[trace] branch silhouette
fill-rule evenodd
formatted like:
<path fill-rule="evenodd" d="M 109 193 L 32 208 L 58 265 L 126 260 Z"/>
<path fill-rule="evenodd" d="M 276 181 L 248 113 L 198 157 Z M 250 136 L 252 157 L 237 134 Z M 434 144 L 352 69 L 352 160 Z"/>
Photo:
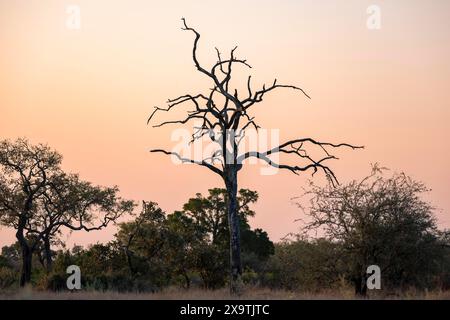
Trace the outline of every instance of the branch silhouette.
<path fill-rule="evenodd" d="M 253 89 L 251 83 L 251 75 L 247 77 L 245 98 L 241 98 L 237 89 L 231 89 L 232 72 L 238 66 L 246 68 L 252 68 L 245 59 L 236 58 L 237 46 L 231 50 L 228 57 L 224 59 L 216 47 L 217 61 L 209 69 L 200 63 L 197 54 L 200 37 L 200 33 L 188 25 L 186 20 L 182 17 L 182 30 L 191 32 L 195 35 L 192 51 L 192 58 L 196 69 L 211 81 L 212 86 L 207 93 L 184 94 L 167 101 L 167 107 L 163 108 L 156 106 L 146 122 L 150 123 L 158 112 L 169 112 L 179 106 L 189 104 L 191 107 L 184 118 L 164 121 L 153 126 L 158 127 L 176 124 L 180 125 L 188 123 L 193 120 L 200 120 L 201 125 L 195 128 L 191 142 L 208 135 L 211 140 L 219 145 L 219 150 L 212 151 L 211 156 L 198 160 L 183 157 L 178 153 L 161 149 L 150 150 L 151 152 L 174 156 L 184 163 L 193 163 L 207 168 L 222 177 L 228 194 L 228 217 L 230 232 L 230 258 L 231 274 L 230 289 L 232 294 L 239 293 L 242 271 L 240 252 L 240 240 L 237 193 L 237 182 L 238 172 L 242 169 L 244 160 L 253 157 L 261 159 L 271 166 L 276 168 L 288 170 L 295 174 L 311 170 L 313 175 L 320 169 L 334 186 L 339 183 L 331 168 L 327 166 L 328 160 L 337 159 L 328 149 L 344 147 L 355 149 L 364 148 L 346 143 L 338 143 L 322 142 L 309 138 L 299 138 L 290 140 L 264 152 L 252 151 L 239 155 L 239 145 L 245 135 L 245 131 L 252 127 L 257 131 L 260 127 L 249 113 L 251 107 L 261 103 L 266 95 L 279 89 L 285 88 L 298 91 L 310 100 L 310 97 L 303 89 L 295 85 L 279 84 L 276 79 L 268 86 L 264 85 L 259 89 Z M 278 153 L 288 154 L 296 156 L 297 160 L 305 163 L 288 164 L 275 162 L 270 156 Z M 323 155 L 317 159 L 311 156 L 304 147 L 308 145 L 319 147 Z M 218 159 L 221 166 L 215 164 Z"/>

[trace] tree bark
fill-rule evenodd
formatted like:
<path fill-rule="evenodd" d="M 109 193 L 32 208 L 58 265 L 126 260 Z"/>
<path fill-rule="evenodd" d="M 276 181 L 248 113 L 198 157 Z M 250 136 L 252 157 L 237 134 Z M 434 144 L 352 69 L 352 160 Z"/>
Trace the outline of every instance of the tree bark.
<path fill-rule="evenodd" d="M 225 173 L 226 174 L 225 181 L 228 197 L 228 218 L 230 237 L 230 267 L 231 271 L 230 278 L 230 292 L 234 295 L 238 295 L 241 293 L 242 281 L 241 249 L 240 242 L 240 233 L 237 197 L 237 165 L 230 165 L 228 169 Z"/>

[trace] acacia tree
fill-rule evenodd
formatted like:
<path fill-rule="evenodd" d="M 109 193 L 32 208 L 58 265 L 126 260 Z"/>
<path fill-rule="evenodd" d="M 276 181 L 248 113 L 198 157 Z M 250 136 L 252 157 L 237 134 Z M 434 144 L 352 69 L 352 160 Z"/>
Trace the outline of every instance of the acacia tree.
<path fill-rule="evenodd" d="M 171 124 L 185 124 L 193 120 L 200 121 L 201 125 L 197 127 L 192 136 L 192 141 L 208 136 L 213 142 L 217 143 L 219 150 L 214 152 L 208 157 L 199 160 L 185 157 L 176 152 L 160 149 L 150 150 L 179 158 L 181 162 L 192 163 L 205 167 L 221 177 L 227 190 L 228 197 L 227 212 L 230 235 L 230 258 L 231 274 L 230 289 L 232 293 L 239 293 L 242 271 L 240 249 L 240 240 L 237 193 L 238 189 L 238 173 L 241 169 L 243 161 L 249 158 L 257 158 L 276 168 L 290 171 L 296 174 L 300 172 L 311 170 L 315 173 L 320 169 L 333 183 L 337 182 L 336 176 L 326 164 L 326 160 L 337 159 L 326 149 L 339 147 L 360 148 L 346 143 L 337 144 L 317 141 L 311 138 L 300 138 L 291 140 L 265 151 L 251 151 L 239 154 L 239 144 L 246 129 L 253 127 L 256 131 L 259 127 L 249 112 L 252 107 L 259 104 L 268 93 L 283 88 L 297 90 L 309 98 L 304 90 L 294 85 L 279 84 L 276 79 L 269 85 L 256 90 L 252 89 L 250 75 L 247 80 L 247 94 L 239 94 L 239 90 L 231 87 L 232 72 L 236 65 L 252 68 L 246 61 L 235 56 L 236 47 L 231 50 L 229 58 L 223 59 L 220 52 L 216 49 L 218 61 L 209 68 L 205 67 L 198 61 L 197 52 L 200 35 L 194 28 L 188 26 L 183 17 L 183 30 L 192 32 L 195 36 L 192 53 L 193 62 L 197 70 L 208 78 L 212 84 L 212 88 L 207 93 L 185 94 L 173 99 L 169 99 L 167 108 L 156 107 L 148 119 L 149 123 L 158 111 L 170 111 L 179 106 L 189 103 L 194 107 L 183 119 L 167 121 L 154 125 L 155 128 Z M 300 161 L 293 165 L 277 163 L 271 156 L 279 153 L 295 155 Z M 307 145 L 317 146 L 324 155 L 317 159 L 313 158 L 306 150 Z"/>
<path fill-rule="evenodd" d="M 22 266 L 21 272 L 20 285 L 23 286 L 31 281 L 32 256 L 39 244 L 39 240 L 34 237 L 27 237 L 27 228 L 31 223 L 34 213 L 34 205 L 38 198 L 42 196 L 46 186 L 48 186 L 50 179 L 60 171 L 61 155 L 47 146 L 42 144 L 36 145 L 31 145 L 26 139 L 19 139 L 14 142 L 4 140 L 0 142 L 0 223 L 12 227 L 16 230 L 16 237 L 21 249 Z"/>
<path fill-rule="evenodd" d="M 90 182 L 80 180 L 78 174 L 71 174 L 61 173 L 51 179 L 42 196 L 37 199 L 35 209 L 35 213 L 30 223 L 26 228 L 28 234 L 33 235 L 42 241 L 43 247 L 44 258 L 47 271 L 51 271 L 52 267 L 52 257 L 51 244 L 59 241 L 58 238 L 64 228 L 70 231 L 78 231 L 83 230 L 89 232 L 103 229 L 111 223 L 115 223 L 123 214 L 132 212 L 134 205 L 133 201 L 125 200 L 121 199 L 118 195 L 119 190 L 116 186 L 112 187 L 104 187 L 92 185 Z"/>
<path fill-rule="evenodd" d="M 19 139 L 14 142 L 6 140 L 0 142 L 0 224 L 14 228 L 16 232 L 16 237 L 21 249 L 21 256 L 22 260 L 20 285 L 25 286 L 31 279 L 33 253 L 44 248 L 47 269 L 51 269 L 51 251 L 50 244 L 60 232 L 63 227 L 73 230 L 83 230 L 88 231 L 99 230 L 118 218 L 121 214 L 132 209 L 132 202 L 122 200 L 117 195 L 119 189 L 92 186 L 89 182 L 80 181 L 77 175 L 66 175 L 61 168 L 62 155 L 43 144 L 32 145 L 25 139 Z M 99 225 L 92 225 L 97 216 L 100 220 Z"/>

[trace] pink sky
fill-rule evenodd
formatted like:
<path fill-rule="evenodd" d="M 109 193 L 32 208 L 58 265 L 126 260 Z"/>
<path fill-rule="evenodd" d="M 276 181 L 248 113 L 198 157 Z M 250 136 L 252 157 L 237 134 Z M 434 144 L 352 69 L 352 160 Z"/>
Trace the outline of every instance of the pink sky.
<path fill-rule="evenodd" d="M 28 137 L 32 142 L 46 142 L 64 155 L 64 168 L 100 185 L 119 185 L 122 196 L 136 200 L 153 200 L 168 212 L 179 209 L 189 197 L 222 184 L 217 177 L 203 168 L 191 166 L 174 166 L 168 157 L 147 153 L 151 147 L 171 147 L 170 134 L 173 128 L 153 129 L 145 123 L 154 105 L 163 106 L 167 98 L 207 90 L 210 84 L 195 69 L 191 60 L 192 35 L 180 30 L 182 16 L 202 34 L 198 57 L 207 65 L 215 61 L 215 45 L 224 52 L 239 44 L 237 55 L 248 60 L 255 85 L 272 82 L 275 76 L 280 82 L 301 86 L 312 96 L 311 101 L 294 92 L 280 91 L 272 95 L 256 108 L 254 114 L 262 127 L 280 129 L 282 139 L 309 137 L 336 142 L 344 141 L 367 146 L 363 151 L 339 151 L 340 160 L 332 164 L 341 182 L 363 177 L 369 171 L 370 163 L 379 162 L 395 171 L 402 171 L 426 183 L 432 190 L 428 197 L 438 209 L 437 216 L 441 227 L 450 227 L 450 165 L 449 122 L 450 116 L 450 2 L 445 0 L 349 1 L 227 1 L 186 1 L 26 0 L 0 2 L 0 138 Z M 261 176 L 257 165 L 250 165 L 241 171 L 240 186 L 256 190 L 261 194 L 251 226 L 266 229 L 273 240 L 278 240 L 289 232 L 295 232 L 302 224 L 293 221 L 302 215 L 290 199 L 300 194 L 309 174 L 298 177 L 286 172 L 271 176 Z M 114 228 L 88 234 L 80 232 L 67 238 L 69 243 L 85 244 L 112 239 Z M 65 26 L 67 4 L 78 4 L 81 9 L 81 30 L 71 30 Z M 366 7 L 375 3 L 381 8 L 381 30 L 368 30 Z M 13 231 L 2 228 L 0 232 L 0 246 L 14 242 Z"/>

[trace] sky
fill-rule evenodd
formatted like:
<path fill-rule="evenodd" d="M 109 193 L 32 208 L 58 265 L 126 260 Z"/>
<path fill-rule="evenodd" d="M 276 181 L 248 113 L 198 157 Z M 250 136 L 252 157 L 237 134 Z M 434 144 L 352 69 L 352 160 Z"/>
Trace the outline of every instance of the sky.
<path fill-rule="evenodd" d="M 206 92 L 210 87 L 208 80 L 194 68 L 191 55 L 193 35 L 181 30 L 181 16 L 200 32 L 199 59 L 205 66 L 216 62 L 215 46 L 225 53 L 238 44 L 237 57 L 246 59 L 254 68 L 240 71 L 238 75 L 243 84 L 249 71 L 256 87 L 274 81 L 301 86 L 311 96 L 311 100 L 289 90 L 274 92 L 253 110 L 256 119 L 263 128 L 279 130 L 281 140 L 305 137 L 334 142 L 346 142 L 366 146 L 362 151 L 338 150 L 339 159 L 330 163 L 341 183 L 361 178 L 370 172 L 370 163 L 378 162 L 396 172 L 403 171 L 433 189 L 425 197 L 434 204 L 440 228 L 450 228 L 450 143 L 450 89 L 450 2 L 445 0 L 402 0 L 390 1 L 340 0 L 224 1 L 65 0 L 0 0 L 0 139 L 26 137 L 33 143 L 45 142 L 64 155 L 63 168 L 99 185 L 118 185 L 124 198 L 156 201 L 166 213 L 179 209 L 195 193 L 222 186 L 219 177 L 202 167 L 173 164 L 167 156 L 148 153 L 151 148 L 170 148 L 174 143 L 170 138 L 175 126 L 157 129 L 145 124 L 155 105 L 163 107 L 167 99 L 187 93 Z M 240 173 L 239 186 L 258 191 L 260 196 L 250 225 L 268 230 L 270 237 L 276 241 L 300 229 L 302 213 L 292 199 L 301 193 L 311 175 L 307 173 L 297 176 L 281 171 L 275 175 L 261 176 L 259 165 L 247 165 Z M 111 240 L 116 229 L 112 227 L 99 232 L 66 234 L 68 245 L 101 242 Z M 13 230 L 0 228 L 0 247 L 15 240 Z M 79 29 L 71 23 L 70 5 L 76 5 L 80 10 Z M 370 28 L 373 15 L 371 4 L 380 10 L 379 28 Z M 317 175 L 312 178 L 320 184 L 322 178 Z"/>

